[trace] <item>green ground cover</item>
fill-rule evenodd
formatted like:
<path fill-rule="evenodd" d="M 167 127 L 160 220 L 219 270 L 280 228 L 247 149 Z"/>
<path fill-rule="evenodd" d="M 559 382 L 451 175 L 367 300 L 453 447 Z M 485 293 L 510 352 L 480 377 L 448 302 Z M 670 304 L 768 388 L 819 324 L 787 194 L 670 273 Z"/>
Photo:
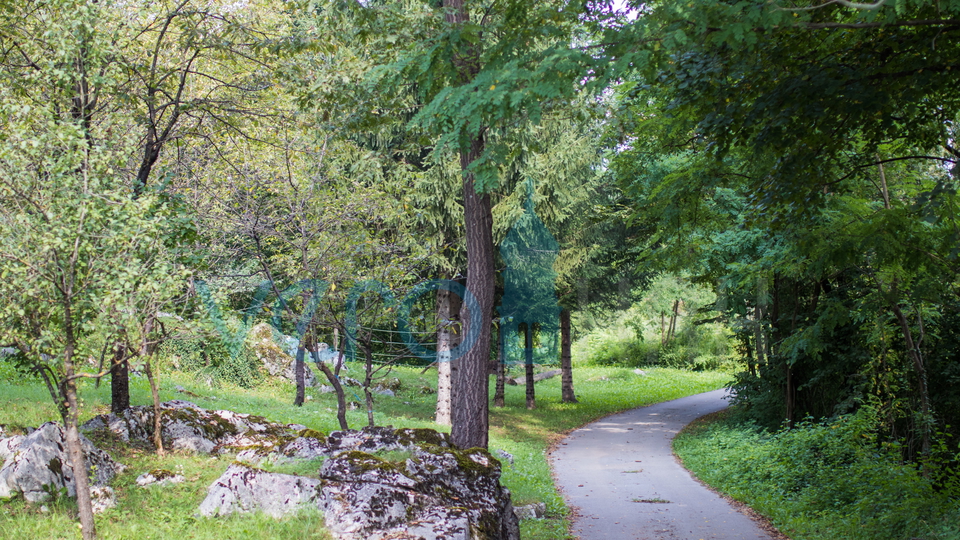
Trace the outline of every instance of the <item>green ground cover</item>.
<path fill-rule="evenodd" d="M 522 535 L 525 540 L 567 539 L 567 508 L 554 486 L 547 458 L 548 446 L 565 432 L 610 413 L 719 388 L 730 380 L 728 373 L 708 371 L 694 372 L 663 368 L 648 369 L 643 376 L 623 367 L 583 367 L 575 369 L 575 383 L 580 404 L 561 404 L 559 377 L 537 383 L 537 411 L 526 411 L 523 386 L 507 386 L 505 409 L 491 409 L 491 450 L 501 449 L 514 455 L 514 465 L 504 464 L 503 483 L 512 490 L 515 503 L 544 502 L 548 507 L 547 519 L 522 521 Z M 118 493 L 118 507 L 98 516 L 98 532 L 106 539 L 135 538 L 139 540 L 257 538 L 308 540 L 327 538 L 319 514 L 306 512 L 279 521 L 261 516 L 239 516 L 226 519 L 206 519 L 193 516 L 209 485 L 228 467 L 231 458 L 174 454 L 161 458 L 146 450 L 107 443 L 107 449 L 129 468 L 111 483 Z M 326 433 L 337 429 L 334 396 L 308 389 L 309 400 L 302 408 L 292 407 L 293 386 L 270 380 L 248 389 L 226 384 L 210 386 L 185 373 L 168 371 L 161 376 L 161 400 L 186 399 L 208 408 L 258 414 L 278 422 L 299 423 Z M 416 368 L 397 368 L 391 375 L 401 379 L 401 388 L 394 397 L 378 396 L 375 418 L 378 425 L 438 428 L 432 421 L 436 396 L 423 390 L 437 385 L 434 371 L 423 374 Z M 74 506 L 70 499 L 46 504 L 47 512 L 17 500 L 1 504 L 0 529 L 3 538 L 29 537 L 33 540 L 79 538 Z M 33 426 L 59 418 L 44 387 L 35 380 L 25 379 L 0 361 L 0 423 Z M 96 388 L 91 381 L 81 381 L 82 419 L 109 411 L 109 383 Z M 140 473 L 159 468 L 182 472 L 190 481 L 168 488 L 141 489 L 133 482 Z M 131 399 L 134 404 L 150 403 L 147 380 L 134 376 L 131 381 Z M 349 426 L 357 429 L 367 423 L 365 410 L 348 411 Z M 175 391 L 176 384 L 181 386 L 193 396 Z M 358 399 L 348 390 L 347 398 Z"/>
<path fill-rule="evenodd" d="M 915 465 L 902 463 L 897 446 L 881 442 L 877 435 L 877 412 L 865 406 L 858 413 L 821 423 L 802 422 L 793 429 L 769 433 L 741 420 L 729 410 L 701 419 L 687 427 L 674 441 L 674 449 L 686 467 L 707 484 L 740 501 L 767 517 L 783 532 L 794 540 L 960 540 L 960 494 L 956 478 L 937 478 L 932 474 L 926 475 Z"/>

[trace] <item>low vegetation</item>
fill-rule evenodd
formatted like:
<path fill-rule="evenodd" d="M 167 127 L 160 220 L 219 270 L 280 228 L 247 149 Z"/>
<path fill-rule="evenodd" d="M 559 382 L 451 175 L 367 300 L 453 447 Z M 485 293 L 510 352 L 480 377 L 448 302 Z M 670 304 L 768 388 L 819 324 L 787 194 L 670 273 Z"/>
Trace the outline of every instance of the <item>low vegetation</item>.
<path fill-rule="evenodd" d="M 898 445 L 883 442 L 878 433 L 881 426 L 873 407 L 862 407 L 857 413 L 822 422 L 803 422 L 790 429 L 764 431 L 727 410 L 689 425 L 674 441 L 674 449 L 688 468 L 703 481 L 760 512 L 794 540 L 900 540 L 904 539 L 953 540 L 960 538 L 960 486 L 957 477 L 937 476 L 935 464 L 928 464 L 928 468 L 903 461 Z"/>
<path fill-rule="evenodd" d="M 576 386 L 580 404 L 561 404 L 559 377 L 538 383 L 538 410 L 526 410 L 523 386 L 507 386 L 505 409 L 491 409 L 491 451 L 501 450 L 512 455 L 513 463 L 503 458 L 504 480 L 516 503 L 544 502 L 547 506 L 547 519 L 522 521 L 523 539 L 567 539 L 567 508 L 554 486 L 546 456 L 550 444 L 567 431 L 612 412 L 722 387 L 731 378 L 725 372 L 693 372 L 662 368 L 647 369 L 643 376 L 623 367 L 589 367 L 576 369 Z M 96 441 L 130 468 L 112 483 L 118 494 L 118 506 L 97 517 L 98 529 L 104 538 L 182 539 L 259 538 L 326 539 L 320 514 L 306 512 L 280 521 L 254 515 L 215 519 L 193 517 L 209 486 L 228 466 L 232 458 L 184 455 L 176 452 L 160 458 L 145 448 L 130 447 L 111 440 Z M 309 399 L 303 407 L 292 407 L 293 385 L 268 379 L 249 389 L 224 381 L 211 385 L 194 374 L 167 370 L 161 380 L 161 399 L 188 399 L 203 407 L 258 414 L 278 422 L 299 423 L 326 433 L 338 429 L 333 395 L 308 389 Z M 401 367 L 392 372 L 402 382 L 395 396 L 377 396 L 375 417 L 378 425 L 438 428 L 432 421 L 436 396 L 423 390 L 436 388 L 434 373 L 421 374 L 421 368 Z M 0 526 L 5 536 L 41 539 L 72 539 L 80 536 L 75 521 L 76 505 L 69 499 L 38 506 L 16 500 L 3 503 Z M 0 362 L 0 424 L 35 426 L 58 417 L 43 385 L 14 371 L 9 363 Z M 83 399 L 81 419 L 109 411 L 110 386 L 84 381 L 79 392 Z M 183 474 L 189 481 L 166 488 L 140 488 L 134 482 L 139 473 L 161 468 Z M 150 403 L 150 389 L 145 377 L 131 377 L 131 399 L 134 404 Z M 366 412 L 361 408 L 347 412 L 350 426 L 358 428 L 366 423 Z M 278 472 L 312 473 L 278 466 Z M 349 399 L 362 402 L 361 395 L 354 395 L 348 386 Z"/>

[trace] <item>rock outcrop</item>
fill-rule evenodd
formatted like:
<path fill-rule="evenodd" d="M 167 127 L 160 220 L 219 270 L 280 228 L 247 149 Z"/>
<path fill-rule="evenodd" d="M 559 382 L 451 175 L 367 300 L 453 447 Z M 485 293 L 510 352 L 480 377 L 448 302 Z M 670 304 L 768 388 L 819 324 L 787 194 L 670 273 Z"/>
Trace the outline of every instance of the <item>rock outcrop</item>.
<path fill-rule="evenodd" d="M 199 510 L 201 515 L 216 516 L 239 512 L 261 511 L 278 516 L 311 505 L 323 513 L 328 530 L 339 540 L 384 540 L 388 539 L 429 540 L 519 540 L 519 529 L 508 491 L 500 485 L 500 463 L 483 449 L 463 451 L 453 448 L 446 434 L 424 429 L 398 429 L 379 427 L 333 432 L 325 440 L 315 437 L 300 437 L 296 446 L 289 442 L 285 452 L 248 450 L 237 456 L 249 459 L 290 459 L 291 450 L 309 442 L 307 456 L 328 456 L 314 478 L 269 472 L 236 462 L 211 486 Z"/>
<path fill-rule="evenodd" d="M 64 489 L 69 496 L 76 496 L 74 472 L 70 462 L 66 446 L 64 429 L 58 424 L 49 421 L 27 435 L 16 435 L 0 440 L 0 455 L 3 459 L 3 464 L 0 468 L 0 499 L 20 494 L 29 502 L 39 502 Z M 81 436 L 81 443 L 86 459 L 86 473 L 90 476 L 91 485 L 98 494 L 102 493 L 104 501 L 109 499 L 110 490 L 98 490 L 124 468 L 105 452 L 97 448 L 85 437 Z M 110 503 L 104 502 L 104 507 L 108 507 Z"/>
<path fill-rule="evenodd" d="M 276 424 L 256 415 L 242 414 L 224 410 L 206 410 L 191 402 L 180 400 L 172 400 L 161 404 L 162 416 L 161 422 L 162 438 L 166 448 L 207 454 L 234 451 L 239 448 L 257 447 L 269 451 L 276 450 L 298 438 L 298 433 L 307 427 L 296 424 Z M 128 409 L 120 417 L 114 414 L 102 415 L 95 417 L 81 426 L 82 431 L 108 430 L 124 441 L 138 441 L 144 444 L 151 444 L 153 428 L 153 407 L 136 406 Z"/>

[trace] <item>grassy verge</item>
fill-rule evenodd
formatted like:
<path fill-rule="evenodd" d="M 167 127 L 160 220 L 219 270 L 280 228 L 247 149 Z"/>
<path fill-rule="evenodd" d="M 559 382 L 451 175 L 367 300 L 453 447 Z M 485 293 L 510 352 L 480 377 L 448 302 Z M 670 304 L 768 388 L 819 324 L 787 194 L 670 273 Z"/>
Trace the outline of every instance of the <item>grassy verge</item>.
<path fill-rule="evenodd" d="M 503 481 L 519 504 L 538 501 L 547 503 L 548 519 L 522 521 L 522 535 L 525 540 L 567 539 L 566 508 L 553 483 L 546 452 L 552 442 L 571 429 L 614 412 L 722 387 L 729 379 L 727 373 L 653 369 L 640 376 L 625 368 L 578 368 L 575 373 L 578 404 L 561 404 L 559 377 L 537 383 L 537 410 L 526 411 L 523 386 L 508 386 L 504 409 L 491 409 L 491 450 L 501 449 L 514 455 L 514 464 L 504 463 Z M 102 538 L 172 539 L 264 538 L 308 540 L 327 538 L 320 515 L 308 512 L 282 520 L 247 515 L 225 519 L 201 519 L 193 516 L 208 487 L 228 466 L 231 459 L 176 454 L 161 458 L 142 450 L 114 445 L 107 449 L 129 468 L 112 482 L 118 493 L 118 506 L 97 518 Z M 299 423 L 323 432 L 337 430 L 334 396 L 308 389 L 309 401 L 301 408 L 292 407 L 293 389 L 288 383 L 266 382 L 251 390 L 227 385 L 212 387 L 197 381 L 189 374 L 173 372 L 161 376 L 161 400 L 188 399 L 203 407 L 258 414 L 278 422 Z M 435 373 L 421 374 L 418 369 L 404 368 L 390 374 L 401 379 L 401 388 L 394 397 L 378 396 L 375 420 L 378 425 L 439 428 L 432 421 L 435 403 Z M 15 501 L 0 504 L 0 530 L 5 538 L 58 539 L 80 538 L 74 519 L 75 508 L 69 500 L 48 504 L 46 514 L 37 506 Z M 0 423 L 33 426 L 59 418 L 44 387 L 33 380 L 23 380 L 0 361 Z M 141 489 L 133 482 L 140 473 L 157 468 L 182 471 L 190 481 L 168 488 Z M 109 411 L 109 382 L 97 388 L 89 381 L 82 381 L 82 419 Z M 149 389 L 144 378 L 131 378 L 131 399 L 134 404 L 150 403 Z M 347 413 L 350 427 L 358 428 L 366 424 L 366 412 L 358 410 Z M 189 395 L 174 390 L 179 384 Z"/>
<path fill-rule="evenodd" d="M 735 414 L 726 411 L 693 423 L 674 439 L 674 449 L 686 467 L 707 484 L 744 503 L 768 518 L 783 532 L 795 540 L 834 540 L 840 538 L 852 540 L 960 540 L 960 501 L 934 489 L 933 483 L 914 466 L 901 463 L 895 447 L 877 441 L 875 412 L 868 407 L 855 414 L 826 423 L 801 423 L 791 430 L 770 433 L 737 421 Z"/>

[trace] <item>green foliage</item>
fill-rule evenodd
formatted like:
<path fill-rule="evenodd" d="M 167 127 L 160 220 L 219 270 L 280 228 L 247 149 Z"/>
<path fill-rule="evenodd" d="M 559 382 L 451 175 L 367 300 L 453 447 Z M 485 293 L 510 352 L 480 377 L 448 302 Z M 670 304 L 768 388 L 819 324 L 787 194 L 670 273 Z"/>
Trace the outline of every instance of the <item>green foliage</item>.
<path fill-rule="evenodd" d="M 897 447 L 882 442 L 878 435 L 882 423 L 876 409 L 864 406 L 857 413 L 821 423 L 803 422 L 792 428 L 769 433 L 750 424 L 737 423 L 735 415 L 686 431 L 675 439 L 674 449 L 688 467 L 702 480 L 750 506 L 771 519 L 775 525 L 795 539 L 828 539 L 843 538 L 869 540 L 903 539 L 941 532 L 929 538 L 949 538 L 948 515 L 958 511 L 958 501 L 938 492 L 929 478 L 924 477 L 915 465 L 902 463 Z"/>
<path fill-rule="evenodd" d="M 255 352 L 245 343 L 237 350 L 233 350 L 222 341 L 215 338 L 208 339 L 198 338 L 175 338 L 164 341 L 158 351 L 161 362 L 174 368 L 192 374 L 199 381 L 205 381 L 211 384 L 219 384 L 225 382 L 245 388 L 254 387 L 263 377 Z"/>

